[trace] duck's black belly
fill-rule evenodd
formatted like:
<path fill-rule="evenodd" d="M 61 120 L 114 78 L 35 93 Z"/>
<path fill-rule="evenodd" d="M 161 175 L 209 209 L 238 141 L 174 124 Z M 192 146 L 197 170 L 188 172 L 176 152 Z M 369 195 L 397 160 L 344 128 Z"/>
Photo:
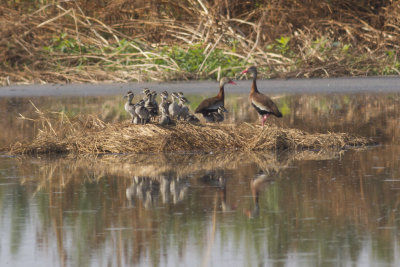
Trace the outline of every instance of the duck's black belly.
<path fill-rule="evenodd" d="M 252 105 L 260 115 L 270 114 L 274 114 L 272 112 L 265 110 L 261 109 L 252 103 Z"/>
<path fill-rule="evenodd" d="M 210 114 L 214 113 L 218 111 L 218 109 L 204 109 L 199 112 L 204 116 L 206 116 Z"/>

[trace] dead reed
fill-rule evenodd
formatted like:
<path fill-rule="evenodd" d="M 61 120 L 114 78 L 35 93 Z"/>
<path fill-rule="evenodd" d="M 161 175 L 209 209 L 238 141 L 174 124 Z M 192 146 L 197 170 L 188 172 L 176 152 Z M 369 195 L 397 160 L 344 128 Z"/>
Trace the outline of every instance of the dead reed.
<path fill-rule="evenodd" d="M 48 5 L 34 0 L 30 3 L 9 1 L 0 5 L 0 84 L 19 83 L 80 82 L 114 81 L 119 82 L 135 81 L 208 78 L 238 68 L 247 63 L 259 64 L 261 77 L 304 77 L 385 74 L 398 74 L 400 65 L 398 57 L 400 38 L 400 4 L 396 1 L 381 1 L 373 0 L 358 2 L 343 0 L 332 3 L 325 1 L 252 1 L 200 0 L 166 1 L 155 0 L 147 1 L 121 0 L 74 1 L 48 1 Z M 184 54 L 189 51 L 194 44 L 202 48 L 194 54 L 200 56 L 180 62 L 174 53 L 173 46 L 179 46 Z M 212 62 L 222 62 L 225 56 L 235 64 L 212 64 Z M 213 57 L 217 49 L 222 52 Z"/>
<path fill-rule="evenodd" d="M 246 123 L 236 124 L 207 125 L 183 123 L 178 123 L 174 126 L 165 127 L 156 124 L 134 125 L 129 122 L 115 123 L 105 123 L 97 117 L 80 115 L 70 119 L 62 113 L 44 113 L 37 109 L 39 117 L 36 121 L 41 126 L 37 135 L 31 143 L 16 143 L 10 149 L 10 154 L 38 154 L 61 153 L 84 154 L 158 152 L 201 152 L 224 151 L 260 151 L 320 149 L 341 149 L 351 146 L 365 146 L 373 143 L 372 139 L 341 133 L 310 134 L 296 129 L 280 128 L 274 125 L 269 125 L 264 128 Z"/>

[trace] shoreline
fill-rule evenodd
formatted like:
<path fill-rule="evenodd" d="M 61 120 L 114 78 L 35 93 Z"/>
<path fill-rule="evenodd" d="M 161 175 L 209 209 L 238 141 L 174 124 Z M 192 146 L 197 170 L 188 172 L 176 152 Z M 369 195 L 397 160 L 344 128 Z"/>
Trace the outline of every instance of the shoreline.
<path fill-rule="evenodd" d="M 143 88 L 147 87 L 157 91 L 182 91 L 188 94 L 211 94 L 218 91 L 218 82 L 209 80 L 203 81 L 172 81 L 168 82 L 120 83 L 72 84 L 38 84 L 20 85 L 0 86 L 0 97 L 18 97 L 51 96 L 102 96 L 123 94 L 129 90 L 136 92 L 141 92 Z M 273 94 L 284 93 L 355 93 L 368 92 L 372 93 L 381 92 L 381 93 L 400 92 L 400 76 L 369 76 L 367 77 L 318 78 L 278 79 L 258 80 L 257 84 L 260 91 Z M 251 84 L 250 80 L 235 81 L 238 85 L 226 87 L 226 92 L 236 94 L 241 93 L 248 94 Z"/>

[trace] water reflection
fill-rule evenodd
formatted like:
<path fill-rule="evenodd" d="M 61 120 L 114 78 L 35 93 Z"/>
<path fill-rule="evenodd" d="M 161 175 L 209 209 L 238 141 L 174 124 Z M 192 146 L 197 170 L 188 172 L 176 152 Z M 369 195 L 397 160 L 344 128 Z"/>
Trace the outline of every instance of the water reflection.
<path fill-rule="evenodd" d="M 266 174 L 263 173 L 259 175 L 250 180 L 250 187 L 253 200 L 254 204 L 253 210 L 246 210 L 245 213 L 249 218 L 255 218 L 259 216 L 259 202 L 260 194 L 266 190 L 267 186 L 274 182 L 276 175 L 276 173 L 272 173 Z"/>
<path fill-rule="evenodd" d="M 330 94 L 326 95 L 285 95 L 275 99 L 284 115 L 284 119 L 272 121 L 284 127 L 294 127 L 309 131 L 343 131 L 380 138 L 381 145 L 365 149 L 345 151 L 306 151 L 271 153 L 163 154 L 107 155 L 96 157 L 0 157 L 0 265 L 59 266 L 79 266 L 182 265 L 186 266 L 255 265 L 302 265 L 306 266 L 339 265 L 400 266 L 399 224 L 400 182 L 399 94 L 358 94 L 346 95 Z M 33 99 L 39 108 L 66 112 L 70 114 L 81 112 L 90 113 L 95 111 L 108 121 L 126 120 L 119 97 Z M 2 134 L 0 138 L 0 147 L 22 138 L 29 139 L 38 128 L 30 122 L 15 120 L 18 112 L 28 115 L 34 111 L 26 99 L 3 99 L 0 106 Z M 251 113 L 245 95 L 229 97 L 226 104 L 230 112 L 227 122 L 257 120 L 256 113 Z M 193 105 L 201 97 L 188 95 Z"/>
<path fill-rule="evenodd" d="M 213 154 L 109 155 L 95 159 L 77 158 L 1 158 L 0 165 L 0 228 L 4 230 L 1 238 L 0 265 L 7 263 L 25 264 L 29 260 L 22 255 L 31 255 L 30 265 L 49 265 L 174 265 L 178 262 L 184 265 L 200 265 L 213 266 L 222 264 L 261 265 L 275 264 L 282 265 L 298 264 L 316 266 L 323 264 L 346 265 L 359 263 L 396 265 L 400 263 L 398 247 L 400 188 L 398 180 L 400 176 L 400 146 L 381 146 L 365 150 L 355 150 L 338 153 L 302 152 L 295 154 L 269 154 L 257 153 Z"/>
<path fill-rule="evenodd" d="M 184 178 L 174 177 L 170 177 L 165 175 L 161 175 L 157 177 L 134 176 L 132 183 L 126 190 L 126 195 L 128 200 L 130 201 L 131 207 L 135 207 L 136 199 L 140 201 L 139 205 L 141 204 L 146 208 L 150 208 L 158 206 L 158 202 L 161 197 L 162 204 L 170 203 L 175 204 L 179 203 L 187 197 L 188 187 L 188 179 Z"/>

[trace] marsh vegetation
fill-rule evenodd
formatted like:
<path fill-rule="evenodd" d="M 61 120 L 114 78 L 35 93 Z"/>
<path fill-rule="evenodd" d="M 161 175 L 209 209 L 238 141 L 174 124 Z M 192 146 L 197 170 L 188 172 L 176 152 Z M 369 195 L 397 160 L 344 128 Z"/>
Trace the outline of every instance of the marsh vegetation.
<path fill-rule="evenodd" d="M 285 1 L 253 0 L 249 1 L 199 0 L 169 1 L 152 0 L 148 1 L 116 0 L 96 1 L 15 1 L 7 0 L 0 5 L 0 80 L 1 84 L 20 83 L 91 82 L 106 81 L 119 82 L 161 80 L 212 79 L 222 76 L 235 77 L 240 69 L 248 63 L 258 64 L 261 78 L 284 77 L 311 77 L 376 75 L 399 74 L 400 63 L 398 55 L 400 39 L 400 7 L 398 1 L 356 1 L 342 0 L 333 2 L 325 1 Z"/>
<path fill-rule="evenodd" d="M 129 116 L 123 109 L 121 96 L 88 98 L 84 97 L 50 100 L 46 97 L 32 99 L 38 110 L 27 100 L 3 99 L 1 111 L 8 115 L 0 122 L 4 130 L 0 141 L 5 151 L 10 151 L 12 143 L 16 153 L 46 153 L 50 152 L 71 153 L 114 153 L 154 151 L 217 151 L 222 149 L 247 151 L 261 149 L 272 150 L 286 148 L 290 149 L 319 148 L 333 146 L 339 148 L 350 144 L 349 136 L 373 137 L 375 139 L 360 139 L 367 143 L 399 143 L 393 137 L 399 134 L 397 115 L 399 111 L 399 99 L 397 94 L 328 94 L 324 95 L 293 95 L 281 96 L 275 100 L 284 115 L 282 119 L 271 118 L 264 130 L 258 126 L 258 116 L 251 108 L 246 97 L 238 95 L 230 95 L 225 102 L 228 111 L 225 122 L 220 125 L 179 123 L 178 125 L 165 127 L 152 124 L 143 126 L 131 125 Z M 193 109 L 202 98 L 197 95 L 188 95 Z M 318 135 L 324 141 L 328 138 L 329 142 L 318 143 Z M 19 112 L 23 117 L 33 119 L 16 119 Z"/>

